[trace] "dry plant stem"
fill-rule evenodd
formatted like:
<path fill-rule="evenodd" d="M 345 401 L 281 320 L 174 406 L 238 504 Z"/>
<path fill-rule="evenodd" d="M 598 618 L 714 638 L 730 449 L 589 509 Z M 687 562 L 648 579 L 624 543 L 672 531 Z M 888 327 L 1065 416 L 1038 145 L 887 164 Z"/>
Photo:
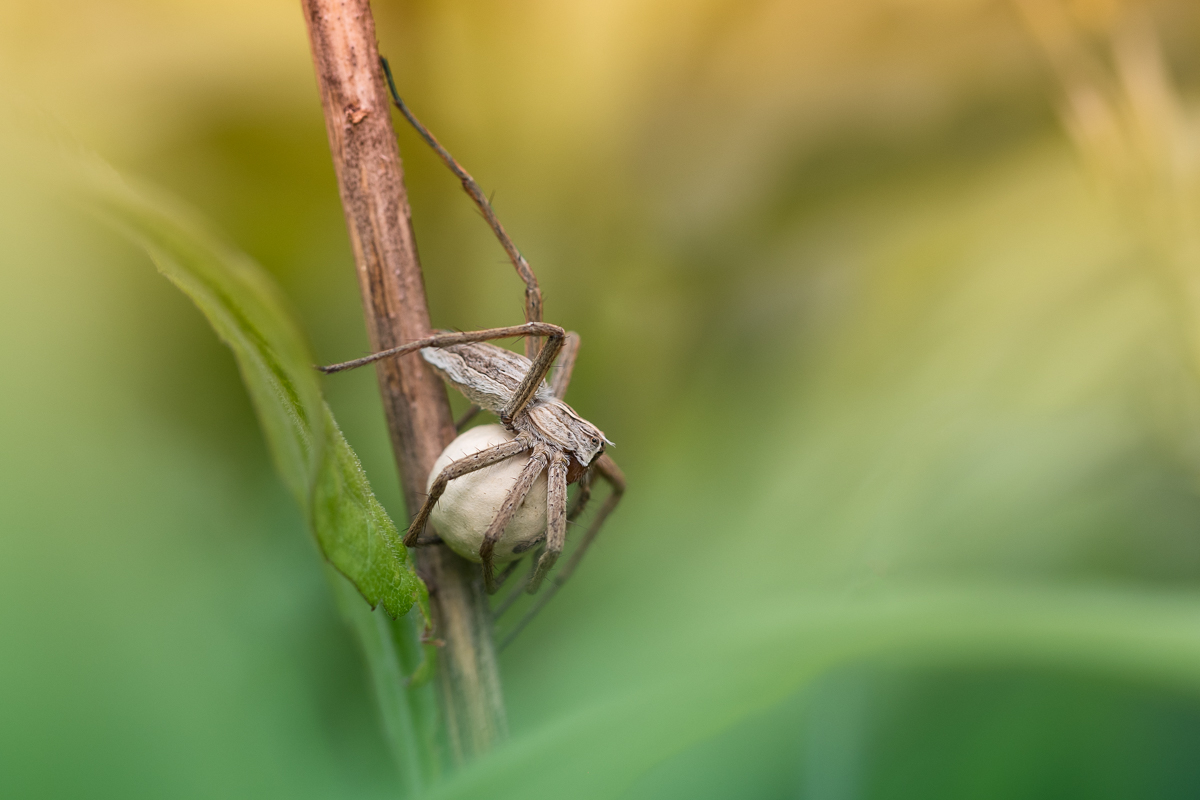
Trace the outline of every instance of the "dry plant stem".
<path fill-rule="evenodd" d="M 373 20 L 367 0 L 302 0 L 338 183 L 355 258 L 372 349 L 383 350 L 431 336 L 431 327 L 384 77 L 381 70 Z M 418 556 L 420 572 L 429 585 L 437 637 L 446 643 L 439 651 L 438 673 L 448 739 L 458 761 L 486 752 L 505 734 L 505 718 L 485 596 L 470 565 L 442 546 L 422 548 Z M 427 474 L 443 448 L 454 438 L 454 427 L 444 386 L 415 353 L 380 362 L 377 373 L 407 506 L 411 510 L 421 507 Z"/>

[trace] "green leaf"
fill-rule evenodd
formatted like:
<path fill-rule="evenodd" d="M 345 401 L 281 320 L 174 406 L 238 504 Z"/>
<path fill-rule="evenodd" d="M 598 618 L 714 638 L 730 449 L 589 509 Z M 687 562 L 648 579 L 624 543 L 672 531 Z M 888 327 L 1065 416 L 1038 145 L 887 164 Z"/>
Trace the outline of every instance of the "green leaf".
<path fill-rule="evenodd" d="M 221 339 L 232 349 L 280 476 L 303 509 L 324 556 L 351 582 L 373 607 L 380 605 L 394 618 L 402 617 L 417 603 L 428 620 L 426 589 L 415 573 L 394 523 L 374 496 L 359 461 L 341 433 L 323 399 L 308 347 L 281 293 L 268 275 L 252 260 L 207 232 L 204 226 L 153 190 L 131 185 L 104 164 L 94 163 L 83 165 L 83 189 L 92 206 L 148 252 L 160 272 L 193 300 Z"/>
<path fill-rule="evenodd" d="M 328 434 L 324 456 L 320 461 L 311 499 L 311 523 L 323 553 L 338 570 L 348 577 L 373 606 L 380 602 L 392 617 L 402 617 L 416 602 L 428 620 L 428 599 L 425 585 L 416 575 L 394 524 L 372 492 L 359 460 L 341 433 L 328 407 L 323 405 L 325 428 Z"/>

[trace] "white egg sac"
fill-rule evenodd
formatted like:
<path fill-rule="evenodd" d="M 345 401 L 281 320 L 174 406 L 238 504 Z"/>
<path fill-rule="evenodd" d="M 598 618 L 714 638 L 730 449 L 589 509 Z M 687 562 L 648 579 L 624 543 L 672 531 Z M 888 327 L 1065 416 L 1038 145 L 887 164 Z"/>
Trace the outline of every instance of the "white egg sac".
<path fill-rule="evenodd" d="M 479 552 L 486 531 L 528 460 L 531 453 L 526 452 L 451 481 L 431 513 L 430 521 L 437 534 L 457 554 L 476 563 L 480 562 Z M 547 521 L 547 477 L 543 470 L 497 542 L 493 553 L 494 563 L 511 562 L 534 548 L 544 539 Z M 459 459 L 514 439 L 515 435 L 499 424 L 476 426 L 459 435 L 442 453 L 433 466 L 427 484 L 427 489 L 445 467 Z"/>

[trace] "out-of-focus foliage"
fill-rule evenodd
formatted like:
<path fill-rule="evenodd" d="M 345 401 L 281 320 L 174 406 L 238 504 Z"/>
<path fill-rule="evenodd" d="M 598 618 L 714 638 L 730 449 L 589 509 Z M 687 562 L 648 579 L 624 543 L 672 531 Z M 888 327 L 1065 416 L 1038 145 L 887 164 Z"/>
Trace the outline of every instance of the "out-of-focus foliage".
<path fill-rule="evenodd" d="M 277 471 L 302 511 L 323 555 L 333 568 L 326 570 L 347 620 L 357 633 L 373 679 L 383 723 L 409 793 L 420 791 L 439 771 L 438 727 L 431 689 L 424 686 L 436 663 L 432 644 L 422 653 L 421 639 L 431 620 L 426 587 L 417 575 L 395 526 L 373 493 L 358 458 L 347 443 L 321 393 L 306 342 L 278 289 L 260 267 L 215 237 L 169 199 L 146 187 L 134 187 L 101 162 L 77 160 L 59 163 L 50 156 L 44 173 L 65 172 L 66 192 L 145 249 L 159 271 L 195 303 L 220 339 L 232 349 Z M 414 620 L 404 619 L 415 604 Z"/>
<path fill-rule="evenodd" d="M 349 447 L 324 403 L 305 341 L 272 281 L 251 261 L 214 238 L 163 198 L 145 190 L 138 191 L 102 165 L 79 163 L 65 167 L 81 173 L 78 192 L 95 211 L 146 250 L 161 273 L 184 292 L 204 314 L 221 340 L 232 349 L 281 478 L 305 513 L 324 556 L 356 586 L 373 607 L 381 605 L 394 619 L 404 616 L 425 593 L 393 523 L 374 496 L 356 455 Z"/>
<path fill-rule="evenodd" d="M 544 283 L 548 318 L 581 332 L 584 346 L 569 400 L 610 435 L 632 488 L 576 578 L 501 658 L 513 741 L 441 788 L 442 796 L 806 797 L 1186 797 L 1195 793 L 1200 732 L 1200 506 L 1194 306 L 1195 97 L 1200 16 L 1191 3 L 664 2 L 375 3 L 382 46 L 413 109 L 482 183 Z M 262 443 L 231 358 L 140 254 L 11 180 L 0 191 L 5 288 L 0 303 L 6 369 L 0 467 L 0 782 L 17 795 L 392 796 L 398 783 L 379 734 L 361 665 Z M 0 66 L 19 126 L 57 130 L 194 202 L 283 284 L 323 362 L 367 349 L 300 13 L 292 3 L 9 3 L 0 14 Z M 466 329 L 519 320 L 521 288 L 453 180 L 408 130 L 400 135 L 435 324 Z M 351 374 L 326 383 L 331 402 L 384 503 L 403 517 L 372 375 Z"/>

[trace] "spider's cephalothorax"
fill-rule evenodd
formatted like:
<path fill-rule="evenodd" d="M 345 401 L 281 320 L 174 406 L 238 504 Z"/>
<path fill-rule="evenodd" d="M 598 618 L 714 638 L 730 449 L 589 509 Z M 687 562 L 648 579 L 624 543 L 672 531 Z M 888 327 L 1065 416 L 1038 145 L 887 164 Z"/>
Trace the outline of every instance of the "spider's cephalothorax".
<path fill-rule="evenodd" d="M 625 481 L 617 465 L 603 452 L 609 442 L 599 428 L 582 418 L 563 401 L 579 346 L 579 336 L 542 321 L 542 300 L 535 274 L 503 229 L 483 191 L 398 98 L 386 60 L 383 65 L 395 105 L 461 182 L 493 230 L 525 284 L 525 325 L 468 332 L 439 331 L 428 337 L 361 358 L 321 369 L 328 373 L 356 367 L 381 359 L 420 351 L 425 361 L 448 383 L 464 394 L 477 409 L 493 411 L 514 438 L 452 461 L 431 479 L 427 496 L 404 537 L 406 547 L 439 541 L 421 538 L 431 512 L 451 481 L 512 458 L 524 459 L 524 464 L 481 538 L 478 554 L 487 590 L 493 593 L 519 562 L 514 560 L 501 576 L 495 575 L 493 553 L 497 542 L 541 473 L 547 477 L 545 541 L 524 586 L 531 593 L 536 592 L 563 549 L 567 524 L 581 514 L 590 497 L 593 475 L 602 478 L 613 488 L 566 565 L 558 573 L 550 590 L 543 594 L 510 635 L 510 639 L 536 614 L 557 588 L 566 581 L 625 490 Z M 525 336 L 527 358 L 486 342 L 491 340 Z M 572 509 L 567 509 L 567 484 L 578 482 L 580 488 Z M 555 365 L 557 370 L 550 385 L 545 379 Z"/>

